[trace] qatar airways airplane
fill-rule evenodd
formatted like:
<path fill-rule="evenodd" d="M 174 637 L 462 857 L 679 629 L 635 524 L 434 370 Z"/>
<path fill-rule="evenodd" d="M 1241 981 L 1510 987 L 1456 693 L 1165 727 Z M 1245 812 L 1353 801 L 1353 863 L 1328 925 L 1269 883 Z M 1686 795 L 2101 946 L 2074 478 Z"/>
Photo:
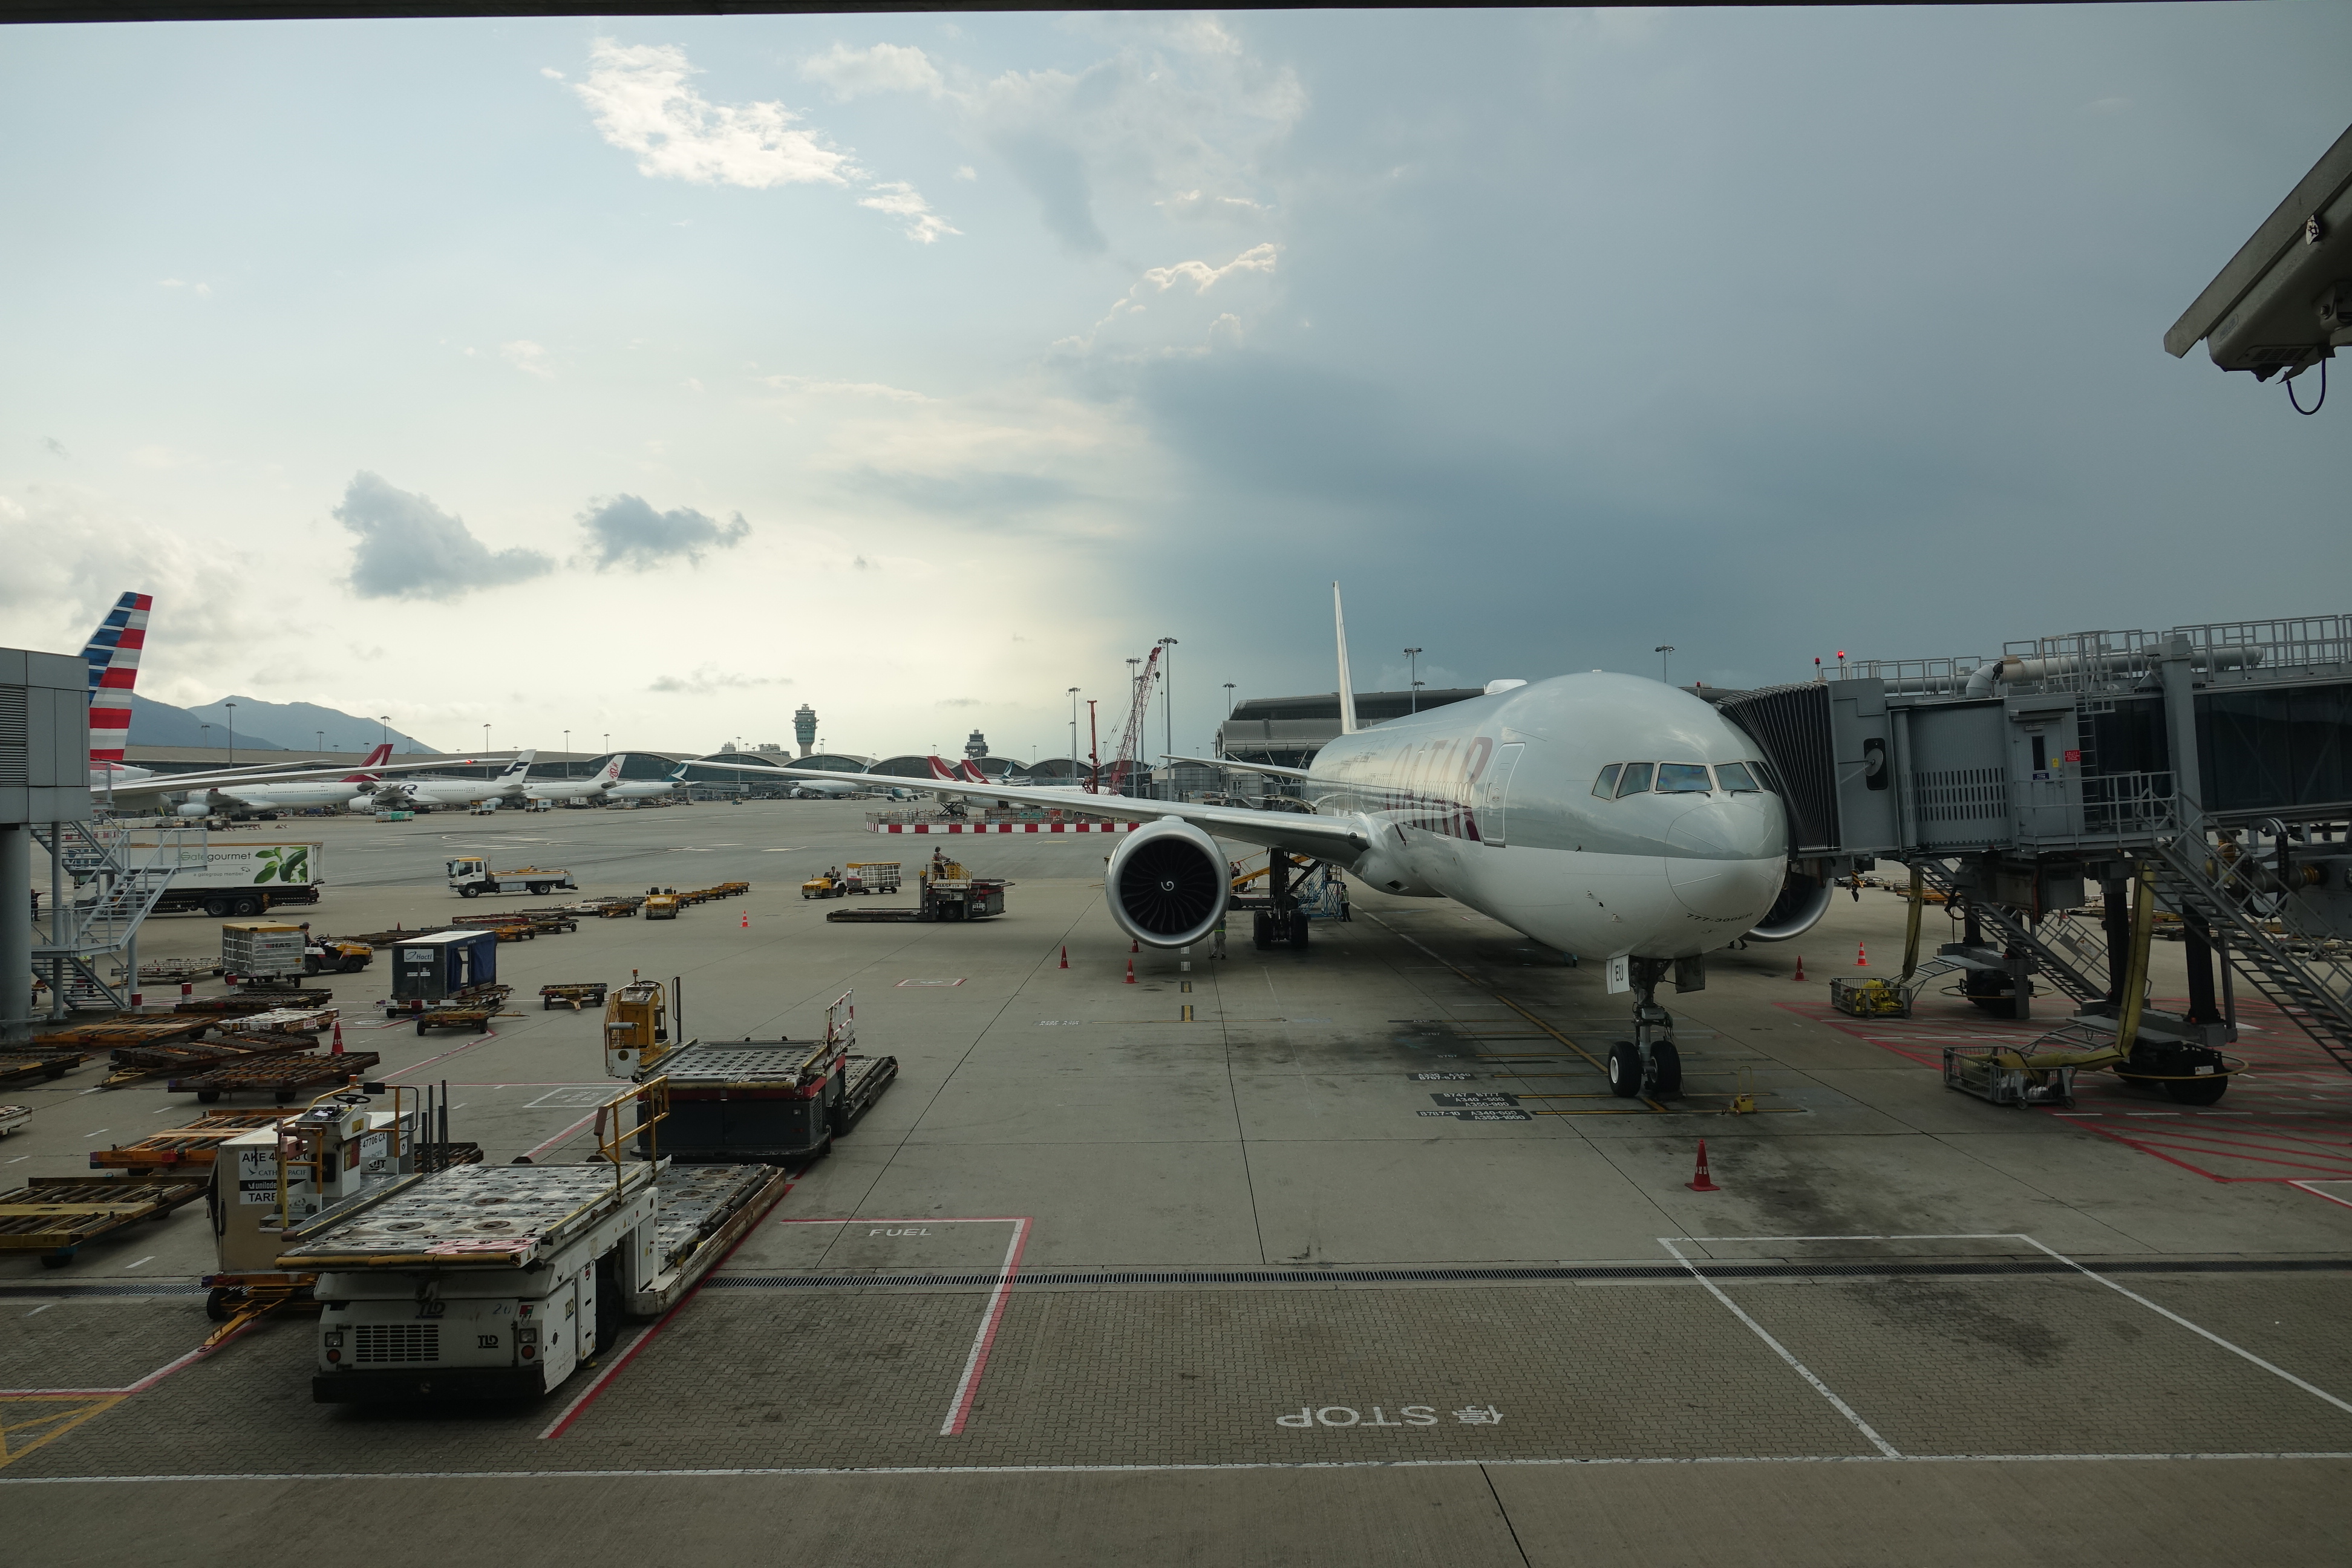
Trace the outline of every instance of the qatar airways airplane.
<path fill-rule="evenodd" d="M 1560 952 L 1605 960 L 1610 992 L 1635 994 L 1634 1039 L 1616 1043 L 1606 1064 L 1613 1091 L 1655 1098 L 1679 1093 L 1681 1074 L 1669 1016 L 1654 994 L 1670 973 L 1685 989 L 1704 982 L 1698 958 L 1742 939 L 1780 941 L 1803 933 L 1827 910 L 1829 888 L 1791 873 L 1787 821 L 1777 782 L 1757 742 L 1697 697 L 1648 679 L 1601 672 L 1491 684 L 1484 696 L 1358 729 L 1338 588 L 1334 584 L 1342 731 L 1303 770 L 1222 763 L 1298 780 L 1307 813 L 1167 802 L 1033 785 L 1023 803 L 1147 821 L 1121 841 L 1106 871 L 1110 915 L 1123 931 L 1156 947 L 1185 947 L 1205 939 L 1225 916 L 1232 876 L 1219 837 L 1330 864 L 1395 896 L 1450 898 Z M 1255 945 L 1307 945 L 1307 921 L 1277 896 L 1277 912 L 1256 917 Z M 1003 787 L 935 779 L 925 786 L 941 794 L 993 795 Z"/>

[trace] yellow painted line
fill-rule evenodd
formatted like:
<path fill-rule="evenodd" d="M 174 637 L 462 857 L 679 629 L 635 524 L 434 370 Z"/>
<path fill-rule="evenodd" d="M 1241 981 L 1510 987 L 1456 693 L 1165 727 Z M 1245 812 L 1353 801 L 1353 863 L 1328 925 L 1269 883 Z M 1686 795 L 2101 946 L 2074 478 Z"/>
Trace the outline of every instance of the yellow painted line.
<path fill-rule="evenodd" d="M 0 1397 L 0 1468 L 32 1452 L 120 1403 L 126 1395 L 25 1395 Z"/>

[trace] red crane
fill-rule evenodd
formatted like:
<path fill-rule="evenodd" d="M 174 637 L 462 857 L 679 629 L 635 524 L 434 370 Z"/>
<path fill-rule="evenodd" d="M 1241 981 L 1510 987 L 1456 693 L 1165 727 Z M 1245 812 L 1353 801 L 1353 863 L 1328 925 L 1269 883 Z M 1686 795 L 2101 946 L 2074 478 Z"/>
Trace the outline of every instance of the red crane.
<path fill-rule="evenodd" d="M 1112 767 L 1114 791 L 1123 794 L 1141 765 L 1139 752 L 1145 720 L 1162 648 L 1155 645 L 1141 662 L 1134 682 L 1130 710 Z"/>

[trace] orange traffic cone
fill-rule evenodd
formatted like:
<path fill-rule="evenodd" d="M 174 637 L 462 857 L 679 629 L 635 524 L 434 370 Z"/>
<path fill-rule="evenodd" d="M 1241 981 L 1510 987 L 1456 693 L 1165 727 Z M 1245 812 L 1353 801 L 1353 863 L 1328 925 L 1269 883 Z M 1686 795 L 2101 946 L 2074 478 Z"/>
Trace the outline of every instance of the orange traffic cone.
<path fill-rule="evenodd" d="M 1866 967 L 1868 963 L 1866 956 L 1866 948 L 1864 943 L 1858 942 L 1857 947 L 1857 956 L 1854 966 L 1861 967 Z"/>
<path fill-rule="evenodd" d="M 345 1054 L 345 1048 L 339 1017 L 334 1021 L 331 1055 L 339 1056 Z"/>
<path fill-rule="evenodd" d="M 1069 966 L 1067 958 L 1066 944 L 1060 949 L 1060 962 L 1058 967 L 1066 971 Z"/>
<path fill-rule="evenodd" d="M 741 915 L 741 929 L 748 930 L 750 926 L 748 909 Z"/>
<path fill-rule="evenodd" d="M 1131 938 L 1130 950 L 1130 953 L 1135 953 L 1139 952 L 1139 942 Z"/>
<path fill-rule="evenodd" d="M 1801 983 L 1804 981 L 1805 977 L 1802 957 L 1801 953 L 1797 960 L 1796 971 L 1793 976 L 1793 980 Z"/>
<path fill-rule="evenodd" d="M 1128 963 L 1126 974 L 1124 983 L 1129 984 L 1136 984 L 1132 957 Z"/>
<path fill-rule="evenodd" d="M 1713 1192 L 1720 1190 L 1711 1180 L 1706 1143 L 1702 1138 L 1698 1145 L 1696 1165 L 1694 1178 L 1687 1185 L 1689 1189 L 1697 1192 Z"/>

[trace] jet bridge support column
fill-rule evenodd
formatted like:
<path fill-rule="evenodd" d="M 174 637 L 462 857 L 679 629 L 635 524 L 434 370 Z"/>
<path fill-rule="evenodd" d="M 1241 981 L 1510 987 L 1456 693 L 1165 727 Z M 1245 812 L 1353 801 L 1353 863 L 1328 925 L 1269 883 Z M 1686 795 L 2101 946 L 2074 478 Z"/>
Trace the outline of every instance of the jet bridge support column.
<path fill-rule="evenodd" d="M 0 824 L 0 1038 L 21 1041 L 30 1035 L 31 980 L 33 927 L 30 910 L 32 832 L 29 824 Z"/>

